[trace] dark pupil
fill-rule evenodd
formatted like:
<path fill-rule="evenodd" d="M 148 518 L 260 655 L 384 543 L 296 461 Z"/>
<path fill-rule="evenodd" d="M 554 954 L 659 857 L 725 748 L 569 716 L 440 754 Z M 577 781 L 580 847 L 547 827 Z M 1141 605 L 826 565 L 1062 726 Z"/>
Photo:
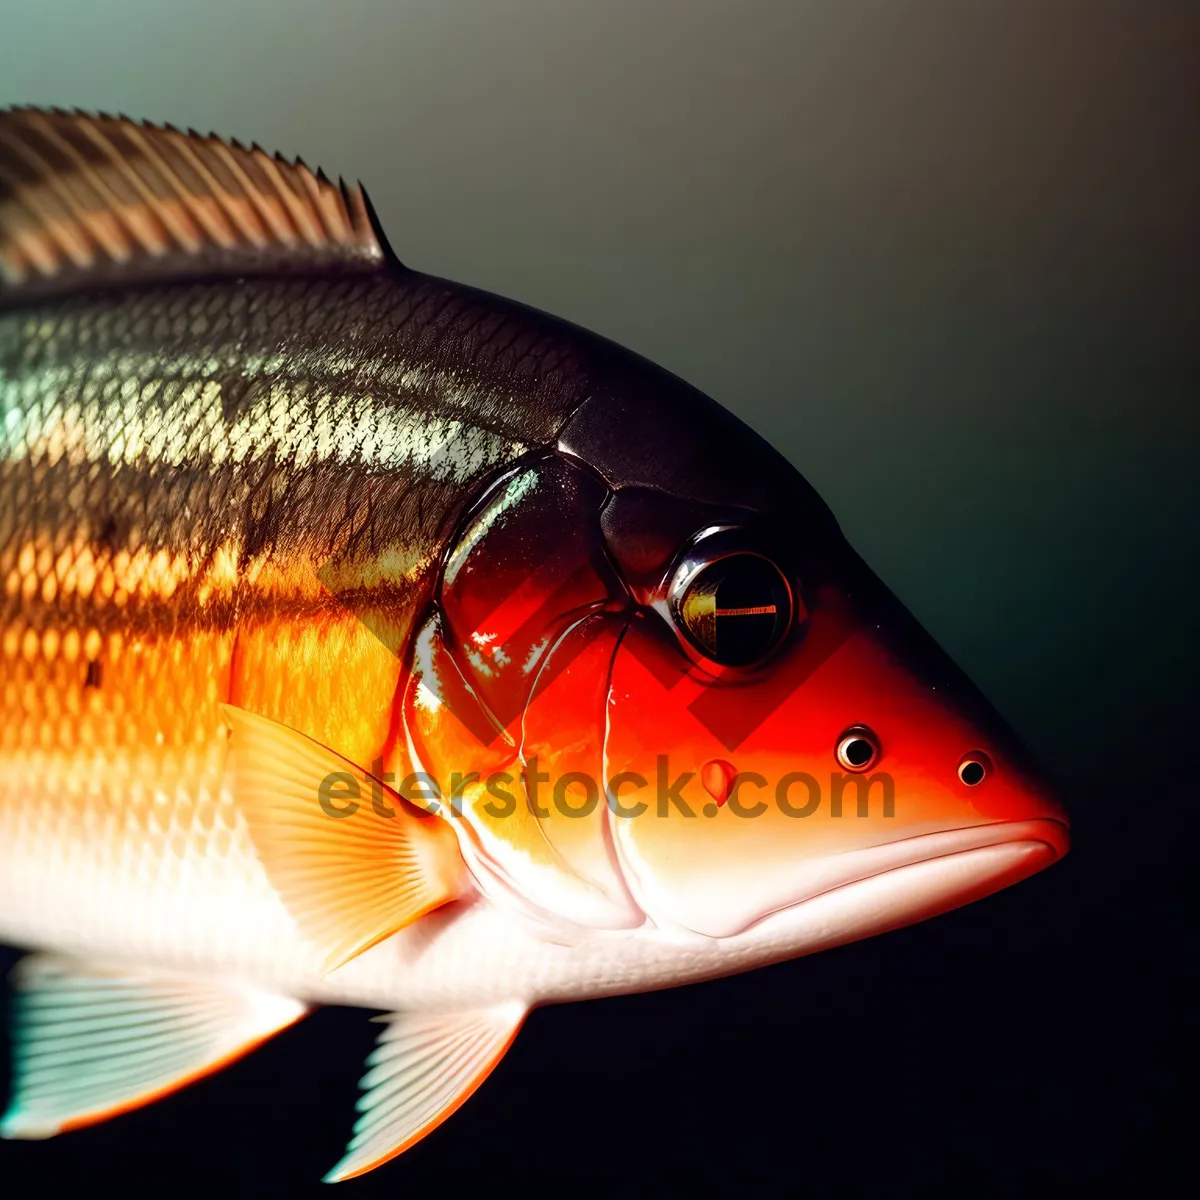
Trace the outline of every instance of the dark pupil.
<path fill-rule="evenodd" d="M 787 587 L 778 570 L 767 560 L 750 555 L 734 555 L 705 568 L 693 581 L 684 600 L 682 617 L 689 632 L 708 656 L 723 664 L 739 667 L 756 662 L 770 651 L 786 630 L 790 619 L 790 599 Z"/>
<path fill-rule="evenodd" d="M 961 770 L 960 776 L 964 783 L 970 786 L 973 786 L 981 782 L 984 776 L 984 769 L 981 763 L 973 761 L 965 763 Z"/>
<path fill-rule="evenodd" d="M 854 739 L 847 744 L 845 748 L 846 759 L 852 766 L 862 766 L 870 760 L 873 754 L 873 748 L 870 742 L 864 739 Z"/>

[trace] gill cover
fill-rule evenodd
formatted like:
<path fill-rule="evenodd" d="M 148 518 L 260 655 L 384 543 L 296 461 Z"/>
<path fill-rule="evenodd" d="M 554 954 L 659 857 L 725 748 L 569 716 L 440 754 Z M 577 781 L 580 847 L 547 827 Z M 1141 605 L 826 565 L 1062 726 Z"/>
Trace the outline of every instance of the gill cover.
<path fill-rule="evenodd" d="M 641 923 L 615 861 L 609 815 L 598 785 L 603 776 L 603 731 L 609 670 L 631 601 L 605 548 L 599 517 L 609 493 L 605 484 L 581 465 L 551 451 L 531 456 L 493 482 L 466 518 L 444 566 L 437 606 L 418 636 L 404 715 L 414 758 L 437 783 L 439 798 L 461 830 L 471 866 L 480 884 L 493 897 L 563 931 L 571 926 L 622 928 Z"/>

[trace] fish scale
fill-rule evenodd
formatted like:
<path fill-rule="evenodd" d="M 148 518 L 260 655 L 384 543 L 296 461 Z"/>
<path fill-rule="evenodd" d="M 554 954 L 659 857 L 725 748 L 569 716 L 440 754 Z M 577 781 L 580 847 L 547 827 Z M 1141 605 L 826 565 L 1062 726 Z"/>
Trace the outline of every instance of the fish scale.
<path fill-rule="evenodd" d="M 403 355 L 379 358 L 381 312 L 418 338 L 433 289 L 317 279 L 169 289 L 78 300 L 0 315 L 0 398 L 4 435 L 0 475 L 0 649 L 5 667 L 0 732 L 0 883 L 10 938 L 30 941 L 47 919 L 44 897 L 52 880 L 60 925 L 83 943 L 123 938 L 173 962 L 184 944 L 192 959 L 259 971 L 274 954 L 302 975 L 307 964 L 293 924 L 268 883 L 244 825 L 222 784 L 226 747 L 218 704 L 233 697 L 370 763 L 386 746 L 401 665 L 397 655 L 458 494 L 430 475 L 446 411 L 463 421 L 462 448 L 443 452 L 474 457 L 477 471 L 520 451 L 529 432 L 516 405 L 486 417 L 494 429 L 469 423 L 462 368 L 443 378 L 426 367 L 417 389 L 381 396 L 387 378 L 402 378 Z M 364 520 L 363 482 L 383 472 L 394 500 L 373 505 L 375 555 L 337 554 L 348 524 Z M 380 557 L 391 543 L 388 604 L 378 620 L 345 598 L 380 581 Z M 247 431 L 247 392 L 230 404 L 226 392 L 232 380 L 264 389 L 265 410 Z M 419 488 L 426 529 L 408 518 Z M 104 905 L 114 877 L 122 880 L 123 896 Z"/>

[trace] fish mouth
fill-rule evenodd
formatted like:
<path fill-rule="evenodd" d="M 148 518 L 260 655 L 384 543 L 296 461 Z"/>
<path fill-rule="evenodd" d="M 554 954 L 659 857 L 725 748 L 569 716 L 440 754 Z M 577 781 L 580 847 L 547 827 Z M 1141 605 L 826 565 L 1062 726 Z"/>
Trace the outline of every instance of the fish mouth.
<path fill-rule="evenodd" d="M 774 938 L 784 925 L 791 927 L 790 941 L 799 936 L 805 942 L 799 953 L 812 952 L 913 924 L 998 892 L 1056 863 L 1070 851 L 1070 837 L 1066 824 L 1050 817 L 1000 822 L 921 835 L 877 847 L 833 856 L 808 865 L 801 892 L 789 904 L 763 916 L 741 933 Z"/>
<path fill-rule="evenodd" d="M 997 846 L 1028 845 L 1032 847 L 1040 846 L 1050 853 L 1046 866 L 1061 858 L 1069 851 L 1070 842 L 1068 829 L 1064 823 L 1052 818 L 1037 818 L 1019 821 L 1005 821 L 936 832 L 904 839 L 879 846 L 830 857 L 814 865 L 813 882 L 817 885 L 803 900 L 828 890 L 900 868 Z"/>

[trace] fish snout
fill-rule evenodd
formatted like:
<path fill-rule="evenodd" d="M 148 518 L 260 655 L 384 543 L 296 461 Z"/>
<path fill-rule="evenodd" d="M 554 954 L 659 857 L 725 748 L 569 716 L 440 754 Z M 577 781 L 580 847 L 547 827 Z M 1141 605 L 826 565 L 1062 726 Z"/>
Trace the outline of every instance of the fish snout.
<path fill-rule="evenodd" d="M 863 653 L 877 663 L 888 663 L 881 673 L 899 685 L 877 719 L 888 730 L 876 732 L 869 720 L 859 729 L 849 729 L 838 744 L 838 759 L 845 770 L 863 770 L 851 760 L 885 744 L 902 775 L 922 778 L 976 819 L 1017 823 L 1036 822 L 1050 832 L 1046 843 L 1058 859 L 1069 850 L 1070 819 L 1060 789 L 1000 713 L 953 660 L 897 601 L 889 597 L 867 637 Z"/>

